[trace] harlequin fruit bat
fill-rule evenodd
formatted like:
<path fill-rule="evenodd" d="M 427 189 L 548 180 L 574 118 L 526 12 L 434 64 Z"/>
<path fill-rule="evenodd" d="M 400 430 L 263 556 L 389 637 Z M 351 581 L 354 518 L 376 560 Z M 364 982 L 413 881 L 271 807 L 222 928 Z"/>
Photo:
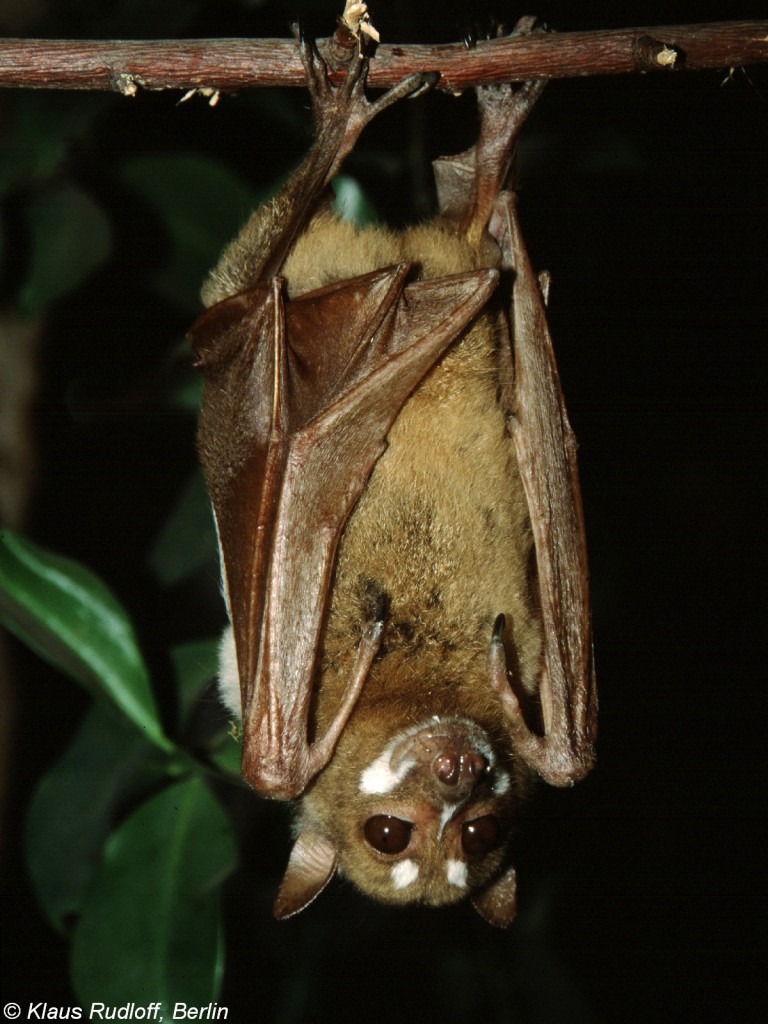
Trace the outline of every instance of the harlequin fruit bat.
<path fill-rule="evenodd" d="M 224 591 L 231 624 L 221 643 L 222 696 L 243 724 L 242 776 L 260 795 L 296 801 L 294 844 L 274 909 L 278 918 L 296 913 L 317 896 L 337 870 L 376 900 L 440 905 L 468 896 L 487 921 L 503 927 L 514 918 L 516 882 L 510 847 L 515 817 L 537 774 L 552 785 L 569 785 L 592 767 L 597 705 L 593 676 L 585 543 L 575 455 L 545 317 L 542 291 L 521 239 L 514 194 L 505 188 L 517 135 L 543 83 L 478 88 L 480 132 L 472 150 L 434 162 L 440 212 L 434 221 L 398 232 L 342 222 L 325 202 L 328 185 L 365 124 L 393 102 L 419 89 L 424 78 L 412 75 L 374 103 L 365 98 L 366 60 L 338 57 L 334 85 L 314 43 L 299 41 L 315 117 L 315 141 L 301 166 L 278 194 L 253 215 L 204 284 L 205 311 L 190 335 L 205 383 L 198 444 L 218 529 Z"/>

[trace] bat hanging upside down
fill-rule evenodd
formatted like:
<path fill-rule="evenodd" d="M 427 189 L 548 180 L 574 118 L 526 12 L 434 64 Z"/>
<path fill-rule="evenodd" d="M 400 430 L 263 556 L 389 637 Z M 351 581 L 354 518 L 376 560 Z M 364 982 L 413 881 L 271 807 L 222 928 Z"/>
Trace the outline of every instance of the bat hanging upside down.
<path fill-rule="evenodd" d="M 367 66 L 352 47 L 335 65 L 347 75 L 334 85 L 314 43 L 299 42 L 315 114 L 315 140 L 303 163 L 279 193 L 254 214 L 213 270 L 202 291 L 208 309 L 191 330 L 197 363 L 206 379 L 198 442 L 220 539 L 223 583 L 231 624 L 222 641 L 220 678 L 224 700 L 243 723 L 242 776 L 264 796 L 297 801 L 293 851 L 274 907 L 277 918 L 298 912 L 320 893 L 337 869 L 365 893 L 389 903 L 446 904 L 468 895 L 489 923 L 506 927 L 515 914 L 515 875 L 510 846 L 516 814 L 537 774 L 554 785 L 568 785 L 592 767 L 597 705 L 593 676 L 586 559 L 574 440 L 565 413 L 541 295 L 520 235 L 513 192 L 504 190 L 517 135 L 544 83 L 478 88 L 480 133 L 472 150 L 434 163 L 441 214 L 434 221 L 398 232 L 342 222 L 328 207 L 326 189 L 363 128 L 379 111 L 424 86 L 424 76 L 412 75 L 372 104 L 363 93 Z"/>

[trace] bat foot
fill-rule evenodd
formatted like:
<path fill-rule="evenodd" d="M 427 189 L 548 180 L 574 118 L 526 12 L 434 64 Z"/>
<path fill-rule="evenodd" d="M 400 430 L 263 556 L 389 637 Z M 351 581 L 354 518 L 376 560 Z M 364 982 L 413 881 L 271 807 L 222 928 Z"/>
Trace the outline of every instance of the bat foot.
<path fill-rule="evenodd" d="M 516 87 L 511 83 L 495 84 L 480 86 L 476 89 L 481 117 L 481 141 L 485 135 L 501 141 L 507 152 L 512 152 L 518 134 L 530 111 L 543 90 L 547 80 L 543 79 L 527 80 Z M 507 35 L 514 37 L 525 36 L 533 33 L 546 31 L 545 26 L 536 24 L 537 20 L 535 16 L 525 16 L 520 18 L 511 32 L 507 33 L 504 26 L 495 26 L 494 32 L 489 38 Z"/>
<path fill-rule="evenodd" d="M 328 178 L 330 179 L 354 146 L 364 127 L 386 108 L 403 98 L 417 95 L 434 86 L 439 78 L 438 73 L 414 73 L 407 76 L 372 103 L 364 95 L 369 61 L 365 57 L 353 56 L 346 60 L 345 74 L 342 82 L 333 81 L 339 74 L 331 73 L 315 42 L 299 31 L 299 47 L 314 111 L 316 137 L 326 145 L 335 147 L 336 153 Z"/>
<path fill-rule="evenodd" d="M 478 145 L 478 159 L 480 166 L 490 161 L 498 167 L 494 186 L 497 193 L 504 187 L 507 169 L 514 153 L 517 139 L 524 124 L 547 83 L 547 79 L 532 79 L 517 85 L 507 83 L 486 85 L 477 87 L 477 99 L 481 122 L 481 128 Z"/>
<path fill-rule="evenodd" d="M 467 235 L 473 245 L 479 246 L 488 227 L 498 196 L 505 190 L 513 161 L 517 140 L 523 126 L 546 84 L 547 79 L 528 80 L 519 85 L 505 83 L 478 87 L 476 91 L 480 121 L 480 130 L 475 150 L 475 184 L 473 197 L 474 207 L 467 228 Z"/>
<path fill-rule="evenodd" d="M 505 83 L 481 86 L 476 91 L 480 122 L 480 129 L 476 145 L 466 152 L 454 157 L 440 159 L 434 163 L 441 213 L 449 220 L 453 221 L 461 233 L 465 234 L 471 246 L 481 253 L 486 251 L 489 225 L 498 197 L 506 188 L 518 136 L 531 110 L 544 89 L 547 79 L 528 80 L 521 84 Z M 524 35 L 534 31 L 534 18 L 522 18 L 511 34 Z M 476 35 L 464 39 L 470 49 L 476 45 Z"/>

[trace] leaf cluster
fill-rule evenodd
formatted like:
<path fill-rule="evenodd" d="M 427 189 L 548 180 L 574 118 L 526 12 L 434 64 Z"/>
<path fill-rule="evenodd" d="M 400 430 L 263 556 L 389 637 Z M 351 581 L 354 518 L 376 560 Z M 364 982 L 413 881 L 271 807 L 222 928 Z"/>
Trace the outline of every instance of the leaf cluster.
<path fill-rule="evenodd" d="M 39 899 L 53 927 L 72 935 L 71 971 L 75 992 L 84 1004 L 107 997 L 113 1004 L 144 998 L 148 989 L 169 1005 L 178 1000 L 202 1004 L 216 998 L 223 963 L 219 888 L 236 864 L 236 850 L 231 823 L 208 783 L 217 762 L 232 770 L 237 758 L 236 744 L 221 731 L 209 740 L 206 760 L 195 757 L 169 738 L 160 720 L 135 632 L 124 609 L 99 579 L 77 563 L 43 549 L 11 531 L 4 531 L 0 545 L 0 618 L 5 626 L 71 679 L 86 687 L 96 698 L 71 744 L 37 787 L 28 812 L 26 838 L 29 871 Z M 182 729 L 195 697 L 214 672 L 215 641 L 182 645 L 172 652 L 181 699 L 179 704 Z"/>

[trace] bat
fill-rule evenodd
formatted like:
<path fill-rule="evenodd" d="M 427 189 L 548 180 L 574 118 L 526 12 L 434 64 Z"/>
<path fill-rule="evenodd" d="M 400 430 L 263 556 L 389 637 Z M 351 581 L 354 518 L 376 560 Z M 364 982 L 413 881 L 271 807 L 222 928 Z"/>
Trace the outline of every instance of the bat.
<path fill-rule="evenodd" d="M 503 928 L 512 922 L 516 909 L 515 819 L 537 776 L 556 786 L 570 785 L 592 768 L 597 713 L 584 530 L 573 434 L 568 423 L 545 315 L 544 287 L 533 271 L 519 230 L 515 195 L 506 187 L 518 134 L 543 82 L 478 88 L 479 136 L 471 150 L 434 162 L 440 212 L 434 221 L 397 232 L 378 226 L 361 229 L 336 217 L 328 203 L 328 185 L 365 125 L 384 109 L 430 83 L 412 74 L 373 103 L 365 95 L 366 62 L 357 55 L 356 34 L 340 28 L 324 59 L 313 42 L 299 40 L 315 117 L 315 142 L 284 188 L 251 217 L 202 286 L 206 309 L 190 331 L 196 360 L 205 381 L 197 441 L 219 535 L 223 589 L 231 625 L 221 641 L 220 684 L 223 699 L 243 725 L 242 775 L 259 794 L 295 802 L 294 843 L 274 907 L 275 917 L 286 918 L 307 906 L 338 872 L 375 900 L 442 905 L 468 896 L 486 921 Z"/>

